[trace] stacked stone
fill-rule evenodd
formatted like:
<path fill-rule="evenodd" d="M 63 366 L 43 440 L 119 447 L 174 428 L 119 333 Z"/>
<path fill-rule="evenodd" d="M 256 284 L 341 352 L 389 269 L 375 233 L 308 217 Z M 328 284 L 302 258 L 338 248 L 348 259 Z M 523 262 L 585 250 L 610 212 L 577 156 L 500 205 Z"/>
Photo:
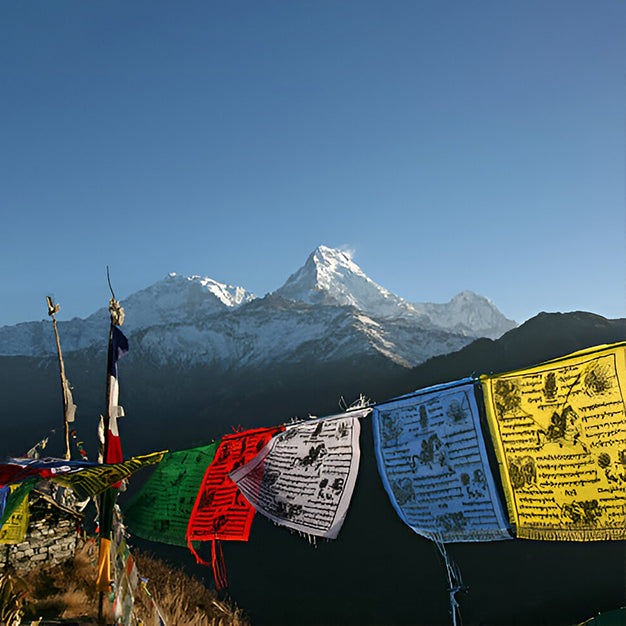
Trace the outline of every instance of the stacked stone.
<path fill-rule="evenodd" d="M 0 545 L 0 569 L 7 565 L 12 566 L 15 570 L 25 573 L 39 567 L 53 565 L 64 562 L 72 558 L 75 554 L 78 536 L 78 523 L 82 516 L 78 513 L 57 505 L 55 502 L 40 494 L 32 492 L 30 506 L 30 519 L 27 533 L 24 541 L 18 544 L 6 545 Z"/>
<path fill-rule="evenodd" d="M 27 572 L 43 565 L 54 565 L 72 558 L 75 552 L 77 540 L 77 532 L 75 520 L 58 520 L 55 528 L 48 527 L 45 519 L 29 526 L 29 532 L 25 541 L 21 543 L 9 546 L 9 563 L 17 570 Z"/>

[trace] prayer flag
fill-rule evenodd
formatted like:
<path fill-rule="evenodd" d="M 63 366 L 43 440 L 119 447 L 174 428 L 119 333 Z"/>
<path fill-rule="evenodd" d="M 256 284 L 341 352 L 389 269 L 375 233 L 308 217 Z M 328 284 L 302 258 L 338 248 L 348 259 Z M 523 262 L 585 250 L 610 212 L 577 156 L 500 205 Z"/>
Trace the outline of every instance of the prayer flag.
<path fill-rule="evenodd" d="M 29 520 L 29 514 L 28 495 L 38 481 L 38 480 L 29 479 L 24 483 L 7 486 L 0 489 L 0 493 L 4 492 L 6 499 L 0 498 L 0 544 L 12 544 L 21 543 L 24 539 L 27 531 Z"/>
<path fill-rule="evenodd" d="M 511 522 L 518 537 L 532 539 L 580 541 L 626 539 L 626 414 L 624 400 L 626 381 L 626 342 L 590 348 L 532 367 L 501 374 L 480 377 L 484 391 L 486 414 L 494 442 Z"/>
<path fill-rule="evenodd" d="M 508 524 L 490 468 L 480 424 L 478 404 L 475 396 L 476 380 L 469 378 L 454 382 L 430 387 L 374 406 L 373 425 L 376 457 L 382 481 L 393 505 L 401 519 L 417 533 L 430 539 L 445 542 L 488 541 L 510 539 Z"/>
<path fill-rule="evenodd" d="M 230 475 L 248 501 L 261 513 L 276 523 L 309 535 L 331 538 L 336 537 L 344 521 L 352 495 L 358 471 L 360 455 L 359 440 L 360 426 L 359 419 L 371 414 L 371 409 L 367 408 L 321 418 L 317 418 L 287 426 L 284 431 L 271 439 L 259 454 L 243 466 L 233 471 Z"/>
<path fill-rule="evenodd" d="M 113 530 L 114 526 L 113 522 L 115 502 L 118 494 L 118 489 L 111 487 L 105 489 L 101 494 L 99 501 L 98 531 L 99 539 L 98 572 L 96 584 L 97 591 L 108 593 L 111 589 L 112 552 L 116 552 L 116 548 L 113 544 Z"/>
<path fill-rule="evenodd" d="M 66 422 L 70 423 L 75 421 L 76 405 L 73 401 L 70 382 L 65 378 L 63 378 L 63 392 L 64 396 L 65 418 Z"/>
<path fill-rule="evenodd" d="M 96 589 L 101 592 L 106 593 L 110 592 L 111 576 L 111 539 L 104 537 L 101 533 L 100 538 L 98 562 L 97 566 L 98 570 L 97 572 Z"/>
<path fill-rule="evenodd" d="M 11 491 L 10 487 L 11 486 L 7 485 L 0 488 L 0 520 L 4 513 L 5 508 L 7 499 Z"/>
<path fill-rule="evenodd" d="M 137 571 L 132 555 L 128 554 L 126 560 L 125 567 L 121 575 L 120 580 L 117 586 L 114 604 L 114 616 L 118 619 L 118 623 L 124 626 L 130 626 L 132 622 L 135 589 L 136 589 L 138 576 Z"/>
<path fill-rule="evenodd" d="M 134 457 L 116 464 L 94 465 L 54 476 L 52 480 L 72 489 L 78 500 L 84 500 L 99 494 L 111 487 L 140 469 L 149 465 L 160 463 L 167 451 Z"/>
<path fill-rule="evenodd" d="M 134 599 L 134 594 L 138 581 L 138 574 L 131 554 L 124 535 L 124 529 L 120 519 L 120 523 L 115 524 L 111 546 L 111 555 L 112 561 L 111 565 L 114 581 L 114 590 L 113 612 L 118 624 L 126 626 L 130 626 Z"/>
<path fill-rule="evenodd" d="M 71 471 L 77 471 L 84 468 L 96 465 L 97 464 L 86 461 L 70 461 L 48 457 L 43 459 L 21 458 L 13 458 L 4 464 L 0 464 L 0 486 L 22 481 L 29 477 L 37 477 L 41 479 L 45 479 Z"/>
<path fill-rule="evenodd" d="M 189 520 L 186 539 L 189 547 L 196 557 L 197 561 L 206 564 L 195 551 L 192 541 L 212 541 L 212 563 L 217 587 L 222 588 L 226 583 L 220 545 L 215 543 L 220 540 L 232 540 L 247 541 L 255 510 L 246 500 L 229 476 L 230 472 L 246 463 L 259 453 L 272 436 L 282 431 L 283 427 L 256 429 L 225 436 L 218 447 L 213 463 L 207 468 Z"/>
<path fill-rule="evenodd" d="M 215 442 L 208 445 L 185 450 L 167 453 L 139 492 L 124 509 L 124 520 L 131 533 L 148 540 L 186 547 L 186 532 L 189 521 L 205 472 L 214 459 L 219 443 Z"/>
<path fill-rule="evenodd" d="M 104 463 L 117 463 L 123 460 L 122 450 L 117 421 L 118 418 L 124 416 L 123 408 L 118 404 L 119 400 L 119 388 L 117 363 L 122 356 L 128 352 L 129 348 L 128 340 L 119 328 L 115 325 L 111 325 L 111 352 L 108 364 L 108 397 L 107 401 L 108 421 L 108 428 L 105 438 L 105 446 Z"/>

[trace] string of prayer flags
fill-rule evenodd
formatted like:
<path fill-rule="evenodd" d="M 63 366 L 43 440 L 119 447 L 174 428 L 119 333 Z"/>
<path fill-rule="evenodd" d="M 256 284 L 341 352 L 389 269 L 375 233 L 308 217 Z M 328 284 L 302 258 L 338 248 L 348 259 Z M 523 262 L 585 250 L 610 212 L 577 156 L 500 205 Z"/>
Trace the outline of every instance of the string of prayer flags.
<path fill-rule="evenodd" d="M 25 539 L 29 521 L 29 514 L 28 495 L 38 481 L 38 479 L 29 479 L 23 483 L 10 485 L 0 489 L 0 544 L 13 544 L 20 543 Z"/>
<path fill-rule="evenodd" d="M 454 382 L 430 387 L 375 405 L 373 415 L 373 426 L 376 458 L 382 480 L 391 502 L 401 519 L 417 533 L 430 539 L 445 542 L 488 541 L 510 539 L 509 527 L 488 462 L 487 452 L 481 430 L 479 411 L 475 393 L 476 379 L 468 378 Z"/>
<path fill-rule="evenodd" d="M 71 471 L 75 471 L 97 465 L 95 463 L 84 461 L 70 461 L 48 457 L 46 458 L 25 458 L 13 458 L 4 464 L 0 464 L 0 486 L 4 486 L 12 483 L 24 481 L 27 478 L 36 476 L 41 479 L 45 479 Z"/>
<path fill-rule="evenodd" d="M 52 480 L 72 489 L 78 500 L 85 500 L 103 492 L 108 488 L 118 483 L 140 469 L 150 465 L 158 464 L 163 458 L 167 451 L 163 451 L 135 457 L 122 462 L 113 464 L 95 465 L 66 473 L 55 475 Z"/>
<path fill-rule="evenodd" d="M 133 558 L 126 547 L 126 555 L 123 561 L 124 567 L 120 575 L 118 584 L 115 590 L 115 596 L 113 606 L 113 612 L 119 624 L 126 626 L 130 626 L 132 622 L 132 618 L 134 603 L 134 595 L 138 582 L 138 575 L 136 566 Z"/>
<path fill-rule="evenodd" d="M 237 486 L 229 476 L 230 472 L 246 463 L 256 456 L 273 436 L 282 431 L 284 427 L 261 428 L 224 436 L 217 450 L 213 463 L 207 468 L 190 517 L 186 537 L 188 545 L 199 563 L 209 564 L 200 558 L 193 546 L 193 541 L 212 541 L 212 563 L 217 589 L 226 586 L 223 560 L 221 556 L 221 547 L 217 542 L 224 540 L 247 541 L 255 511 L 240 492 Z"/>
<path fill-rule="evenodd" d="M 84 460 L 88 460 L 88 457 L 86 451 L 85 451 L 83 446 L 84 442 L 79 440 L 78 439 L 77 435 L 76 430 L 72 430 L 70 433 L 71 437 L 75 440 L 75 444 L 78 450 L 80 455 Z"/>
<path fill-rule="evenodd" d="M 626 384 L 626 342 L 583 350 L 527 369 L 481 377 L 487 418 L 494 442 L 511 522 L 518 537 L 531 539 L 579 541 L 626 539 L 626 418 L 624 391 Z"/>
<path fill-rule="evenodd" d="M 149 579 L 140 576 L 139 578 L 141 587 L 148 598 L 149 598 L 151 607 L 152 607 L 154 614 L 154 626 L 166 626 L 166 623 L 157 604 L 156 603 L 153 594 L 149 590 L 147 586 Z"/>
<path fill-rule="evenodd" d="M 213 460 L 219 443 L 215 442 L 208 445 L 180 451 L 168 452 L 139 492 L 129 503 L 124 511 L 125 523 L 133 534 L 148 540 L 180 546 L 187 546 L 186 537 L 187 526 L 206 470 Z"/>
<path fill-rule="evenodd" d="M 373 409 L 366 408 L 286 426 L 284 431 L 271 439 L 259 454 L 246 464 L 234 470 L 230 476 L 256 510 L 276 523 L 305 534 L 332 539 L 336 537 L 345 519 L 356 480 L 360 457 L 359 439 L 360 429 L 359 419 L 368 416 Z"/>
<path fill-rule="evenodd" d="M 116 513 L 112 531 L 111 555 L 113 575 L 113 612 L 118 624 L 125 626 L 130 626 L 134 601 L 134 594 L 139 581 L 137 569 L 132 555 L 127 544 L 123 524 L 117 507 L 115 507 Z"/>

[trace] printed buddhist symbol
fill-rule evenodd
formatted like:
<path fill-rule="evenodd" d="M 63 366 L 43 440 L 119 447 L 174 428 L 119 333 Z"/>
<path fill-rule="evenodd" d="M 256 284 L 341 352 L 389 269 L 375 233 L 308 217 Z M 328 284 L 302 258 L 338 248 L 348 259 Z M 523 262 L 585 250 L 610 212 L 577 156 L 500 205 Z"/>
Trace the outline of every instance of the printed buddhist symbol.
<path fill-rule="evenodd" d="M 419 417 L 420 427 L 425 430 L 428 426 L 428 415 L 426 407 L 424 405 L 420 405 L 419 410 Z"/>
<path fill-rule="evenodd" d="M 556 376 L 555 372 L 550 372 L 546 374 L 543 390 L 544 394 L 547 401 L 553 401 L 557 398 L 558 389 L 556 381 Z"/>
<path fill-rule="evenodd" d="M 381 413 L 381 434 L 384 446 L 397 445 L 398 439 L 403 432 L 402 426 L 398 418 L 398 416 L 391 413 Z"/>
<path fill-rule="evenodd" d="M 453 423 L 457 423 L 463 420 L 467 417 L 467 413 L 462 405 L 457 399 L 451 401 L 447 409 L 446 413 L 447 417 L 451 419 Z"/>
<path fill-rule="evenodd" d="M 326 478 L 324 478 L 319 482 L 318 498 L 321 499 L 332 500 L 342 495 L 344 487 L 344 479 L 340 477 L 336 477 L 332 483 Z"/>
<path fill-rule="evenodd" d="M 349 435 L 349 424 L 345 422 L 339 422 L 337 426 L 336 432 L 335 435 L 337 439 L 341 439 Z"/>
<path fill-rule="evenodd" d="M 324 443 L 320 443 L 319 445 L 310 447 L 308 454 L 304 457 L 296 459 L 296 464 L 301 466 L 306 469 L 311 468 L 316 471 L 320 468 L 327 453 L 326 447 Z"/>
<path fill-rule="evenodd" d="M 612 463 L 611 456 L 605 452 L 598 454 L 597 463 L 603 470 L 608 481 L 614 483 L 626 483 L 626 470 L 624 467 L 624 453 L 619 454 L 620 462 Z"/>
<path fill-rule="evenodd" d="M 585 501 L 573 501 L 569 504 L 563 504 L 562 511 L 564 516 L 569 523 L 579 526 L 592 526 L 596 525 L 602 516 L 603 512 L 596 499 Z"/>
<path fill-rule="evenodd" d="M 611 389 L 612 385 L 612 379 L 611 371 L 609 367 L 596 362 L 587 368 L 583 378 L 583 382 L 587 395 L 591 396 L 602 395 Z"/>
<path fill-rule="evenodd" d="M 467 526 L 467 520 L 465 520 L 463 512 L 457 511 L 440 515 L 436 517 L 437 522 L 444 528 L 446 532 L 461 532 Z"/>
<path fill-rule="evenodd" d="M 447 448 L 436 433 L 421 441 L 421 450 L 419 455 L 414 455 L 410 458 L 409 463 L 413 472 L 417 472 L 420 465 L 424 467 L 428 466 L 429 470 L 432 470 L 434 466 L 446 467 L 448 472 L 454 473 L 453 468 L 449 464 Z"/>
<path fill-rule="evenodd" d="M 391 486 L 392 491 L 396 500 L 400 506 L 404 505 L 411 501 L 415 501 L 415 494 L 412 482 L 409 478 L 402 478 L 396 481 L 392 481 Z"/>
<path fill-rule="evenodd" d="M 495 389 L 495 402 L 498 414 L 500 418 L 508 414 L 516 415 L 521 412 L 521 407 L 522 397 L 518 379 L 508 380 L 509 379 L 496 380 Z"/>
<path fill-rule="evenodd" d="M 487 487 L 484 472 L 480 469 L 476 469 L 473 474 L 473 478 L 471 478 L 469 474 L 464 472 L 460 475 L 461 482 L 466 491 L 467 496 L 470 498 L 484 498 L 486 495 L 486 489 Z"/>
<path fill-rule="evenodd" d="M 564 408 L 562 412 L 554 411 L 551 417 L 550 423 L 546 429 L 538 431 L 538 442 L 540 446 L 546 443 L 558 443 L 560 447 L 571 447 L 579 443 L 585 452 L 588 452 L 586 446 L 580 439 L 582 433 L 579 424 L 579 416 L 569 404 Z"/>
<path fill-rule="evenodd" d="M 526 489 L 528 487 L 535 487 L 537 482 L 537 471 L 534 457 L 529 456 L 509 458 L 508 463 L 509 475 L 513 489 L 518 490 Z"/>

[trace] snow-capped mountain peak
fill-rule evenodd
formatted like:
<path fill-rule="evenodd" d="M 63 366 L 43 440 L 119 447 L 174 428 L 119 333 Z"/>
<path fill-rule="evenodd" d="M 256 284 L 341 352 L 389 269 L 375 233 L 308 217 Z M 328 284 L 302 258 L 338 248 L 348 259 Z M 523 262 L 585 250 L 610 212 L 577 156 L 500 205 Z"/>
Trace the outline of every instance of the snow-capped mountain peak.
<path fill-rule="evenodd" d="M 370 279 L 352 259 L 348 254 L 340 250 L 320 245 L 312 252 L 303 266 L 288 278 L 284 285 L 278 289 L 275 293 L 289 300 L 311 304 L 349 305 L 372 314 L 387 316 L 391 315 L 396 316 L 406 313 L 410 305 Z"/>
<path fill-rule="evenodd" d="M 205 291 L 214 295 L 225 305 L 230 308 L 234 308 L 246 302 L 254 300 L 256 296 L 242 287 L 224 284 L 207 277 L 203 277 L 195 275 L 190 277 L 184 277 L 172 272 L 168 276 L 169 279 L 187 281 L 191 283 L 198 283 Z"/>
<path fill-rule="evenodd" d="M 415 310 L 431 319 L 435 324 L 450 331 L 466 335 L 482 336 L 495 339 L 518 325 L 515 322 L 505 317 L 497 308 L 489 298 L 475 293 L 469 290 L 465 290 L 454 296 L 448 303 L 411 303 Z"/>
<path fill-rule="evenodd" d="M 333 277 L 340 275 L 346 276 L 352 274 L 368 279 L 367 277 L 356 263 L 353 262 L 350 254 L 338 249 L 333 249 L 323 245 L 319 245 L 308 257 L 306 265 L 314 267 L 320 284 L 325 284 L 329 285 Z"/>
<path fill-rule="evenodd" d="M 133 294 L 122 302 L 126 312 L 126 326 L 133 329 L 142 328 L 174 322 L 181 323 L 199 319 L 204 316 L 236 308 L 242 304 L 255 299 L 255 295 L 241 287 L 224 284 L 207 277 L 195 276 L 188 277 L 174 273 L 171 273 L 162 280 Z"/>

